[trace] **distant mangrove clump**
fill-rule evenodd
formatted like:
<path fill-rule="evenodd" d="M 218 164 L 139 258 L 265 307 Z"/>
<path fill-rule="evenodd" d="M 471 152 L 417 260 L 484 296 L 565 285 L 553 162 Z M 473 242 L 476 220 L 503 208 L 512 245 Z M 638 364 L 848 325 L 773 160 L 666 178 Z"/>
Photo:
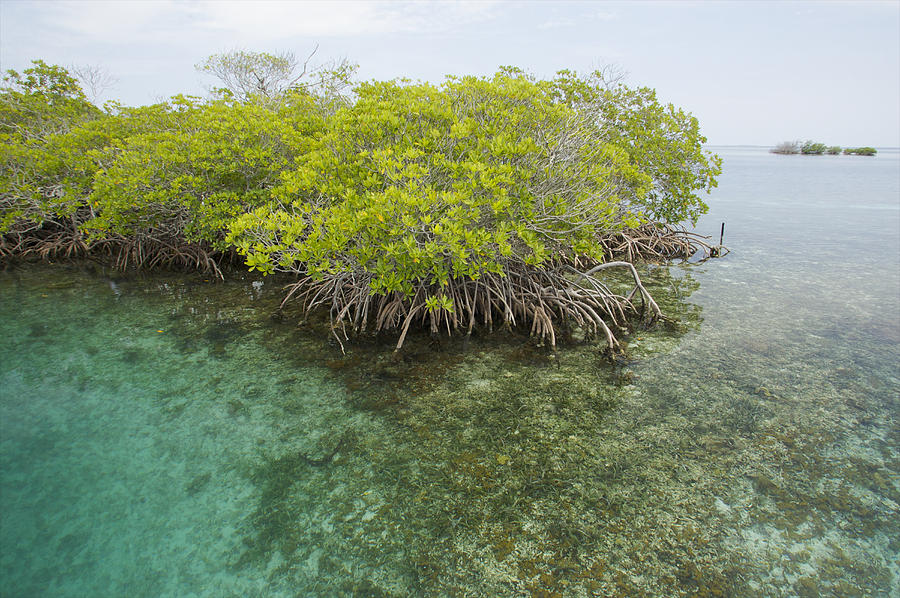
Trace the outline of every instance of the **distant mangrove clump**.
<path fill-rule="evenodd" d="M 411 324 L 445 331 L 517 326 L 554 345 L 560 332 L 576 328 L 605 339 L 611 350 L 632 316 L 649 322 L 661 314 L 631 264 L 634 260 L 686 258 L 713 247 L 684 229 L 708 209 L 701 196 L 715 187 L 722 161 L 705 150 L 696 117 L 660 102 L 651 88 L 630 88 L 600 71 L 584 76 L 565 70 L 549 81 L 509 66 L 488 77 L 449 77 L 441 84 L 394 80 L 352 84 L 353 65 L 341 63 L 312 68 L 290 56 L 238 51 L 211 57 L 197 68 L 223 82 L 208 98 L 177 96 L 158 104 L 134 108 L 112 103 L 95 107 L 69 71 L 37 60 L 24 72 L 8 71 L 1 93 L 0 259 L 94 256 L 120 267 L 174 267 L 215 272 L 242 263 L 263 275 L 280 271 L 296 277 L 285 300 L 299 300 L 304 310 L 327 309 L 339 343 L 351 332 L 396 330 L 399 349 Z M 626 269 L 635 284 L 630 294 L 614 294 L 601 277 L 611 268 Z"/>
<path fill-rule="evenodd" d="M 844 154 L 852 155 L 873 156 L 878 152 L 875 148 L 866 146 L 866 147 L 849 148 L 845 148 L 843 151 Z"/>
<path fill-rule="evenodd" d="M 780 143 L 770 150 L 771 153 L 787 155 L 797 154 L 808 155 L 838 155 L 842 153 L 846 155 L 854 155 L 873 156 L 877 153 L 876 149 L 871 147 L 843 148 L 839 146 L 828 146 L 823 143 L 809 140 L 804 142 L 796 141 L 787 141 Z"/>

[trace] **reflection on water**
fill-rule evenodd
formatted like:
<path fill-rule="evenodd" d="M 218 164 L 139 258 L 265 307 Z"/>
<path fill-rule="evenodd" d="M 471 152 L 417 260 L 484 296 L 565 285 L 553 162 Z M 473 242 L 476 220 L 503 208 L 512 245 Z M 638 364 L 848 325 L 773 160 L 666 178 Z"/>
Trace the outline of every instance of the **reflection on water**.
<path fill-rule="evenodd" d="M 626 358 L 609 364 L 592 344 L 567 346 L 554 354 L 519 337 L 410 338 L 402 355 L 392 355 L 390 338 L 364 340 L 342 355 L 316 321 L 297 329 L 295 314 L 273 318 L 281 293 L 278 281 L 234 280 L 222 285 L 195 277 L 108 278 L 73 267 L 39 267 L 0 273 L 0 407 L 0 595 L 267 596 L 663 596 L 874 596 L 900 592 L 900 427 L 898 241 L 895 155 L 864 163 L 872 185 L 856 187 L 860 205 L 881 206 L 865 228 L 837 217 L 845 190 L 832 173 L 864 162 L 785 162 L 759 151 L 726 152 L 726 174 L 704 227 L 724 220 L 731 254 L 722 260 L 642 269 L 646 283 L 671 321 L 629 335 Z M 818 209 L 813 215 L 784 206 L 767 218 L 759 204 L 802 192 Z M 848 257 L 847 248 L 877 243 L 887 257 Z"/>

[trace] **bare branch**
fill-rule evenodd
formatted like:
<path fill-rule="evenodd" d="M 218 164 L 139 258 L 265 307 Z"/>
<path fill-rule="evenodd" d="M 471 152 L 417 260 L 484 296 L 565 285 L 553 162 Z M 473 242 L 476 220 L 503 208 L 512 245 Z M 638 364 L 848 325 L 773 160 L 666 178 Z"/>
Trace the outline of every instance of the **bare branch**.
<path fill-rule="evenodd" d="M 105 67 L 98 65 L 73 65 L 70 69 L 80 84 L 85 94 L 92 103 L 97 104 L 99 99 L 105 92 L 114 87 L 119 80 L 108 71 Z"/>
<path fill-rule="evenodd" d="M 219 80 L 223 87 L 211 91 L 220 93 L 224 91 L 243 103 L 256 96 L 271 101 L 289 90 L 301 88 L 328 98 L 335 97 L 348 85 L 356 67 L 345 60 L 338 62 L 329 62 L 313 66 L 312 60 L 318 50 L 318 44 L 301 64 L 293 52 L 270 53 L 235 50 L 226 53 L 213 55 L 195 66 L 199 72 L 213 76 Z"/>

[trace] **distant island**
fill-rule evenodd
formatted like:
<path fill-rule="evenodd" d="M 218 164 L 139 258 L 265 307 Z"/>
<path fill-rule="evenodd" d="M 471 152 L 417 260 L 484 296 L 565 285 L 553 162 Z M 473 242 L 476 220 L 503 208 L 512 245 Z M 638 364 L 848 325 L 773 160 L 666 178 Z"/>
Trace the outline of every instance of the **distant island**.
<path fill-rule="evenodd" d="M 846 155 L 851 155 L 874 156 L 878 151 L 872 147 L 842 148 L 839 146 L 828 146 L 822 143 L 809 140 L 805 142 L 795 141 L 786 141 L 779 144 L 774 148 L 769 151 L 772 153 L 786 155 L 798 154 L 807 155 L 838 155 L 842 153 Z"/>

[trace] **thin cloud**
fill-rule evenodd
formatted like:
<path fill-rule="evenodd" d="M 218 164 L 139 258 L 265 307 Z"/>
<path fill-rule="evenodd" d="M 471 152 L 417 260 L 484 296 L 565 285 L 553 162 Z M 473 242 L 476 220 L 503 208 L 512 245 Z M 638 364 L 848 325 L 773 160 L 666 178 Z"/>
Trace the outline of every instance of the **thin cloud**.
<path fill-rule="evenodd" d="M 487 20 L 493 17 L 497 3 L 465 1 L 449 2 L 384 2 L 357 1 L 335 2 L 315 1 L 294 3 L 265 0 L 251 3 L 205 0 L 192 5 L 198 15 L 203 15 L 197 25 L 219 33 L 232 32 L 246 38 L 281 39 L 298 36 L 315 37 L 350 36 L 373 34 L 439 32 L 475 22 Z"/>
<path fill-rule="evenodd" d="M 599 11 L 593 10 L 584 14 L 583 18 L 559 17 L 549 19 L 538 25 L 538 29 L 543 30 L 550 30 L 576 27 L 588 21 L 609 21 L 618 17 L 615 13 L 608 11 Z"/>
<path fill-rule="evenodd" d="M 292 2 L 265 0 L 246 2 L 211 0 L 180 2 L 173 0 L 131 0 L 126 2 L 86 1 L 49 1 L 32 5 L 47 27 L 46 33 L 62 32 L 70 46 L 98 39 L 114 45 L 144 41 L 182 41 L 188 36 L 203 38 L 228 38 L 239 43 L 256 43 L 298 37 L 314 38 L 402 33 L 438 33 L 494 18 L 499 2 L 486 1 L 422 2 L 359 1 L 333 2 L 320 1 Z"/>
<path fill-rule="evenodd" d="M 545 30 L 572 27 L 578 23 L 573 19 L 552 19 L 554 20 L 549 20 L 539 25 L 538 24 L 538 29 Z"/>
<path fill-rule="evenodd" d="M 123 43 L 151 39 L 168 39 L 184 31 L 184 25 L 179 25 L 190 6 L 170 0 L 134 0 L 127 2 L 109 2 L 95 1 L 73 2 L 48 2 L 35 4 L 35 8 L 51 29 L 65 32 L 73 43 L 84 39 L 105 41 L 111 43 Z"/>
<path fill-rule="evenodd" d="M 608 21 L 616 19 L 617 17 L 616 13 L 611 12 L 607 11 L 596 11 L 591 14 L 591 18 L 594 20 L 604 21 Z"/>

